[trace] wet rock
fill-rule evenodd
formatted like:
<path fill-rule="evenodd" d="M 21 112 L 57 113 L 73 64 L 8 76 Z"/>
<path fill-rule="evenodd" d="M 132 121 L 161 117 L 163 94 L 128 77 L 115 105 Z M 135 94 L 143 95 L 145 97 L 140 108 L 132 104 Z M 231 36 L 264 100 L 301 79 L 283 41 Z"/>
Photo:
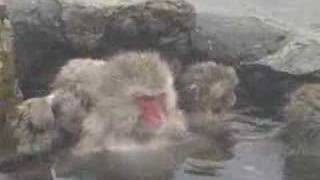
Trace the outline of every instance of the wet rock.
<path fill-rule="evenodd" d="M 194 8 L 189 4 L 182 0 L 165 0 L 155 1 L 153 0 L 115 1 L 93 0 L 95 1 L 75 0 L 11 0 L 8 7 L 9 16 L 12 22 L 16 36 L 17 59 L 19 78 L 21 80 L 22 90 L 26 98 L 47 93 L 49 84 L 58 70 L 69 58 L 77 56 L 104 56 L 109 55 L 123 49 L 158 49 L 168 54 L 178 54 L 183 56 L 189 53 L 189 34 L 195 25 L 195 19 Z"/>
<path fill-rule="evenodd" d="M 209 14 L 203 13 L 197 15 L 197 27 L 196 31 L 192 33 L 192 44 L 196 55 L 204 58 L 209 59 L 226 64 L 231 64 L 235 65 L 244 62 L 249 62 L 256 61 L 265 56 L 272 54 L 276 52 L 285 45 L 288 39 L 288 32 L 282 30 L 267 24 L 256 18 L 252 17 L 231 17 L 214 14 Z"/>
<path fill-rule="evenodd" d="M 15 36 L 16 59 L 17 67 L 17 75 L 21 84 L 21 89 L 25 97 L 28 98 L 36 94 L 40 96 L 46 93 L 48 83 L 54 76 L 59 66 L 65 62 L 65 58 L 71 56 L 72 51 L 63 34 L 62 23 L 60 19 L 61 9 L 60 5 L 55 0 L 14 0 L 8 2 L 8 10 L 9 18 L 12 23 Z"/>
<path fill-rule="evenodd" d="M 319 144 L 320 140 L 319 130 L 320 114 L 320 83 L 307 83 L 302 85 L 295 91 L 290 94 L 288 103 L 282 112 L 282 117 L 286 120 L 288 124 L 283 133 L 283 139 L 288 145 L 291 151 L 296 154 L 313 155 L 319 156 L 320 148 Z"/>
<path fill-rule="evenodd" d="M 244 110 L 243 113 L 250 115 L 256 115 L 264 117 L 270 117 L 276 114 L 280 108 L 284 105 L 287 93 L 294 89 L 299 83 L 296 78 L 285 73 L 279 72 L 273 70 L 269 67 L 261 65 L 242 65 L 237 68 L 237 73 L 239 77 L 240 81 L 239 85 L 236 89 L 237 101 L 235 105 L 236 109 L 240 109 Z"/>
<path fill-rule="evenodd" d="M 243 63 L 238 69 L 238 74 L 241 80 L 238 92 L 238 97 L 242 98 L 240 101 L 262 109 L 260 114 L 269 115 L 274 115 L 284 104 L 286 99 L 286 95 L 298 87 L 306 83 L 319 82 L 319 59 L 320 55 L 318 49 L 320 48 L 320 44 L 315 40 L 305 39 L 307 38 L 296 37 L 277 52 L 271 55 L 265 57 L 255 62 Z"/>
<path fill-rule="evenodd" d="M 320 67 L 320 51 L 319 53 L 320 44 L 317 40 L 301 39 L 297 38 L 290 42 L 283 48 L 278 52 L 273 55 L 266 57 L 255 63 L 256 64 L 260 64 L 269 67 L 275 71 L 287 73 L 293 75 L 300 76 L 311 75 L 319 77 Z"/>
<path fill-rule="evenodd" d="M 62 20 L 65 25 L 65 35 L 70 41 L 74 48 L 80 51 L 91 51 L 96 49 L 112 51 L 118 48 L 157 48 L 173 48 L 176 50 L 187 48 L 188 33 L 193 29 L 195 21 L 194 10 L 192 6 L 181 0 L 176 0 L 146 1 L 136 0 L 131 2 L 125 1 L 102 1 L 96 0 L 89 3 L 81 0 L 73 1 L 59 0 L 63 7 Z"/>
<path fill-rule="evenodd" d="M 185 162 L 186 166 L 184 169 L 184 172 L 191 174 L 197 175 L 210 176 L 216 176 L 217 174 L 217 169 L 223 169 L 223 165 L 220 163 L 214 161 L 197 159 L 188 158 Z"/>

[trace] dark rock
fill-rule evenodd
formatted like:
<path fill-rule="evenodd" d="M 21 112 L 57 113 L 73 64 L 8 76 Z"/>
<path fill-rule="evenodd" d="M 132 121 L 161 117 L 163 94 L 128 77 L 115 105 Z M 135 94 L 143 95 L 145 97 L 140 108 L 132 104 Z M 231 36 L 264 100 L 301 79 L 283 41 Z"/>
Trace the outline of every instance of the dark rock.
<path fill-rule="evenodd" d="M 242 62 L 249 62 L 256 61 L 265 56 L 275 53 L 286 44 L 288 37 L 288 32 L 282 30 L 267 24 L 256 18 L 252 17 L 231 17 L 214 14 L 201 13 L 197 17 L 197 25 L 198 29 L 192 33 L 192 44 L 197 57 L 201 57 L 205 59 L 209 59 L 226 64 L 239 64 Z"/>
<path fill-rule="evenodd" d="M 32 1 L 28 0 L 13 0 L 8 3 L 8 7 L 9 17 L 12 23 L 15 35 L 16 60 L 17 64 L 17 74 L 20 81 L 22 91 L 26 98 L 36 94 L 41 95 L 46 93 L 48 83 L 56 72 L 59 65 L 63 64 L 66 57 L 70 57 L 71 51 L 63 34 L 62 29 L 63 25 L 60 19 L 61 9 L 60 5 L 55 0 L 36 0 Z"/>
<path fill-rule="evenodd" d="M 71 42 L 74 48 L 80 51 L 91 52 L 98 49 L 102 55 L 106 51 L 112 52 L 124 48 L 161 48 L 173 50 L 182 49 L 181 53 L 185 53 L 185 49 L 188 45 L 189 32 L 194 28 L 195 22 L 194 10 L 192 6 L 181 0 L 142 1 L 136 0 L 132 2 L 105 2 L 95 1 L 88 3 L 77 1 L 70 2 L 59 0 L 63 6 L 62 20 L 65 25 L 65 30 L 66 36 Z"/>
<path fill-rule="evenodd" d="M 157 49 L 162 51 L 166 54 L 172 55 L 185 56 L 190 52 L 189 39 L 190 31 L 195 27 L 195 17 L 194 8 L 189 4 L 182 0 L 162 0 L 158 1 L 152 0 L 147 1 L 135 0 L 130 2 L 126 1 L 108 1 L 96 0 L 92 1 L 74 0 L 11 0 L 8 7 L 9 16 L 12 22 L 16 37 L 15 45 L 17 54 L 18 76 L 21 83 L 21 88 L 26 98 L 38 95 L 42 95 L 48 93 L 48 85 L 52 80 L 58 69 L 69 59 L 76 56 L 107 56 L 124 49 Z"/>
<path fill-rule="evenodd" d="M 6 17 L 7 19 L 7 2 L 6 4 L 5 0 L 0 0 L 0 20 L 3 21 Z"/>
<path fill-rule="evenodd" d="M 285 105 L 287 99 L 286 95 L 290 93 L 302 84 L 307 83 L 319 82 L 320 63 L 319 62 L 320 55 L 318 51 L 320 44 L 315 40 L 301 39 L 297 37 L 277 52 L 273 54 L 260 59 L 260 60 L 254 62 L 242 63 L 242 65 L 237 68 L 240 81 L 240 85 L 237 92 L 238 96 L 242 99 L 237 102 L 250 104 L 255 107 L 261 108 L 260 114 L 269 115 L 275 115 L 282 106 Z"/>
<path fill-rule="evenodd" d="M 251 115 L 266 116 L 272 116 L 276 114 L 281 107 L 285 104 L 286 94 L 292 90 L 298 85 L 298 81 L 294 77 L 284 73 L 274 71 L 270 68 L 265 66 L 259 65 L 244 65 L 237 68 L 237 73 L 239 77 L 240 81 L 239 85 L 236 90 L 237 100 L 236 108 L 239 109 L 247 108 L 246 113 Z"/>

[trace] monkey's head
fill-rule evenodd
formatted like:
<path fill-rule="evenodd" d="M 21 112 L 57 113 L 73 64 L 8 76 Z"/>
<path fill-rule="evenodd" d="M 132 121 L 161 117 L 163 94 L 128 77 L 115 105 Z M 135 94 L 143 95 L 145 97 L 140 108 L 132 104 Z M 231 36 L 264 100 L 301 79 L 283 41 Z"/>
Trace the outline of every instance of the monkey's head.
<path fill-rule="evenodd" d="M 182 76 L 180 80 L 180 85 L 182 89 L 182 94 L 184 98 L 182 104 L 187 111 L 207 111 L 220 112 L 221 110 L 230 108 L 235 102 L 234 90 L 238 82 L 238 78 L 234 69 L 230 67 L 219 65 L 213 62 L 205 62 L 201 63 L 198 63 L 192 66 L 190 66 Z"/>

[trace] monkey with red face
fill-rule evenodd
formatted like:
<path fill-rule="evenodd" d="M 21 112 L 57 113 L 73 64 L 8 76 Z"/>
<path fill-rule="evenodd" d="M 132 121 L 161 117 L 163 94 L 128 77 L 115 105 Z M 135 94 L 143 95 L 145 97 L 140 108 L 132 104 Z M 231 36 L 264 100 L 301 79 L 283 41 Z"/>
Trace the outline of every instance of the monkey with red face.
<path fill-rule="evenodd" d="M 64 67 L 58 75 L 53 87 L 58 90 L 67 87 L 75 89 L 74 86 L 91 100 L 91 109 L 87 116 L 82 123 L 82 131 L 80 141 L 77 147 L 78 150 L 101 149 L 106 148 L 111 141 L 140 141 L 144 141 L 150 138 L 177 137 L 186 131 L 182 114 L 177 106 L 176 99 L 176 94 L 173 83 L 173 77 L 169 68 L 165 61 L 161 60 L 160 56 L 156 53 L 150 52 L 139 53 L 135 52 L 129 52 L 112 57 L 106 62 L 85 62 L 89 60 L 74 60 Z M 88 68 L 88 66 L 82 71 L 78 69 L 80 63 L 87 64 L 94 63 L 95 68 Z M 83 77 L 84 72 L 89 70 L 94 72 L 89 72 L 90 76 Z M 78 80 L 84 78 L 80 84 Z M 87 86 L 90 82 L 93 86 Z M 78 72 L 73 71 L 76 67 Z"/>
<path fill-rule="evenodd" d="M 74 142 L 78 144 L 74 148 L 76 152 L 88 153 L 99 149 L 102 150 L 106 149 L 110 143 L 117 142 L 131 142 L 148 143 L 150 139 L 168 139 L 180 137 L 186 133 L 183 114 L 177 107 L 177 100 L 173 76 L 166 62 L 162 60 L 159 54 L 154 52 L 127 52 L 110 58 L 106 61 L 89 59 L 76 59 L 72 60 L 61 69 L 52 85 L 52 90 L 51 94 L 43 98 L 42 105 L 23 111 L 23 116 L 20 117 L 19 122 L 24 121 L 24 117 L 34 117 L 31 115 L 49 114 L 44 117 L 51 117 L 42 120 L 41 124 L 52 124 L 75 137 Z M 33 127 L 37 127 L 38 121 L 28 118 L 26 127 L 21 127 L 16 129 L 23 129 L 24 135 L 19 137 L 23 147 L 36 141 L 42 149 L 50 149 L 56 141 L 62 141 L 57 135 L 50 140 L 50 137 L 46 137 L 41 145 L 41 133 L 34 132 L 32 129 L 25 128 L 33 123 Z M 54 126 L 42 126 L 49 130 L 55 132 Z M 43 112 L 44 106 L 48 111 Z M 41 132 L 47 132 L 44 128 Z"/>
<path fill-rule="evenodd" d="M 104 60 L 84 59 L 75 59 L 63 66 L 52 85 L 51 94 L 43 98 L 42 106 L 33 106 L 32 110 L 26 112 L 20 121 L 26 120 L 28 123 L 17 123 L 23 126 L 24 134 L 18 137 L 24 145 L 38 143 L 43 151 L 54 148 L 56 144 L 65 144 L 67 151 L 72 150 L 72 156 L 83 157 L 102 152 L 111 152 L 116 149 L 123 151 L 122 145 L 135 148 L 139 145 L 142 153 L 134 152 L 134 157 L 147 156 L 144 163 L 135 160 L 129 161 L 128 157 L 132 158 L 132 153 L 113 154 L 114 160 L 109 157 L 100 159 L 106 159 L 106 164 L 111 166 L 112 172 L 116 172 L 114 168 L 118 163 L 122 171 L 123 160 L 129 165 L 133 172 L 141 172 L 142 168 L 150 169 L 150 174 L 160 174 L 162 167 L 169 167 L 165 170 L 173 170 L 176 163 L 173 158 L 185 156 L 196 151 L 206 149 L 209 145 L 211 137 L 201 136 L 194 136 L 202 138 L 191 143 L 183 144 L 182 148 L 157 149 L 156 143 L 169 145 L 187 139 L 189 134 L 185 124 L 184 116 L 178 107 L 174 79 L 167 63 L 155 52 L 126 52 Z M 43 107 L 49 115 L 42 121 L 49 121 L 39 123 L 31 118 L 27 120 L 23 117 L 32 117 L 25 114 L 41 114 Z M 71 149 L 65 137 L 61 133 L 71 136 Z M 37 127 L 38 124 L 47 126 L 41 126 L 41 131 L 33 131 L 32 127 Z M 50 136 L 43 132 L 53 132 L 54 136 Z M 168 159 L 159 163 L 161 159 Z M 41 139 L 43 133 L 46 137 Z M 148 152 L 148 148 L 153 149 Z M 103 173 L 107 168 L 103 168 Z M 204 122 L 202 127 L 206 126 Z"/>

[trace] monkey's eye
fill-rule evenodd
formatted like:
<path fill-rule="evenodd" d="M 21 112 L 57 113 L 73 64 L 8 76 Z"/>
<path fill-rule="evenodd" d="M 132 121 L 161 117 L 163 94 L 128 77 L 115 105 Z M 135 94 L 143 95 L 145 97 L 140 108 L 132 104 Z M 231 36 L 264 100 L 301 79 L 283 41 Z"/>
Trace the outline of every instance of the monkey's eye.
<path fill-rule="evenodd" d="M 143 96 L 139 96 L 135 98 L 139 101 L 151 101 L 155 99 L 155 97 L 154 96 L 144 95 Z"/>

